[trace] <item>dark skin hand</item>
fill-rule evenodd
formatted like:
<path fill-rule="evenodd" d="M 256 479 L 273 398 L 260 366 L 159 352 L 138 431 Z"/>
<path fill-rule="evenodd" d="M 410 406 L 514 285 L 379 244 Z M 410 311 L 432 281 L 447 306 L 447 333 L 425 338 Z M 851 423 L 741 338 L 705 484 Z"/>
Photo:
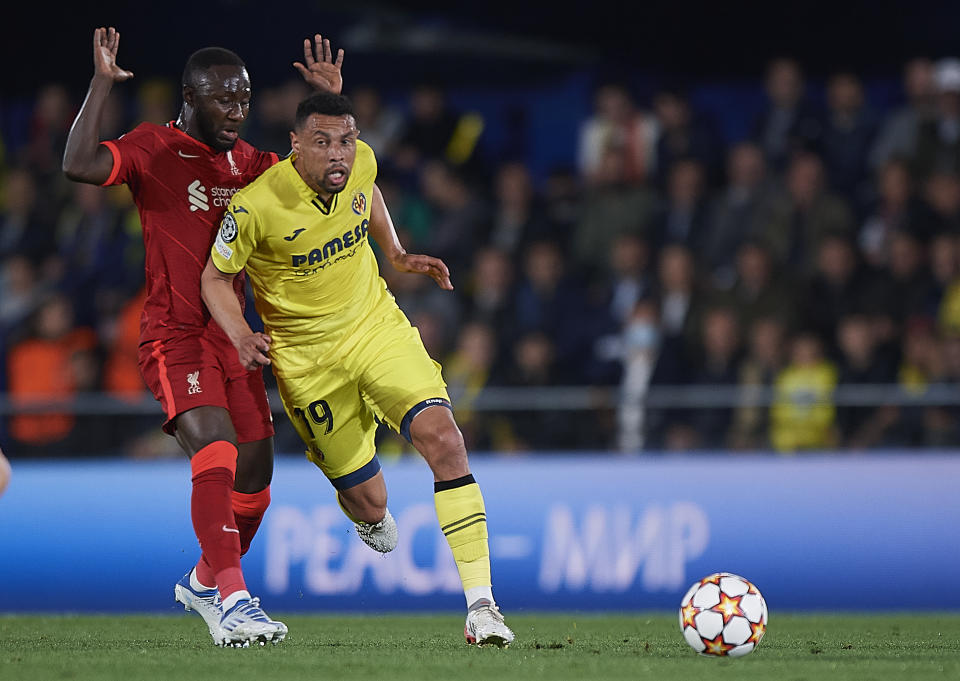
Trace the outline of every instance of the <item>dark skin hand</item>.
<path fill-rule="evenodd" d="M 84 103 L 72 126 L 67 142 L 62 165 L 63 172 L 72 180 L 100 185 L 108 179 L 113 167 L 113 157 L 109 150 L 99 143 L 99 129 L 105 103 L 114 83 L 130 80 L 135 75 L 117 64 L 120 34 L 114 27 L 95 29 L 93 37 L 94 74 Z M 224 68 L 233 69 L 233 73 L 210 73 L 199 88 L 191 88 L 189 101 L 184 87 L 184 106 L 178 118 L 178 126 L 188 134 L 216 149 L 225 150 L 232 148 L 241 123 L 248 113 L 250 95 L 249 80 L 244 69 L 242 77 L 236 73 L 239 67 L 213 67 L 215 71 Z M 304 40 L 304 63 L 296 62 L 294 66 L 314 89 L 340 93 L 342 86 L 341 71 L 344 53 L 341 48 L 334 59 L 329 40 L 316 33 L 314 44 L 309 40 Z M 207 109 L 216 120 L 207 120 Z"/>

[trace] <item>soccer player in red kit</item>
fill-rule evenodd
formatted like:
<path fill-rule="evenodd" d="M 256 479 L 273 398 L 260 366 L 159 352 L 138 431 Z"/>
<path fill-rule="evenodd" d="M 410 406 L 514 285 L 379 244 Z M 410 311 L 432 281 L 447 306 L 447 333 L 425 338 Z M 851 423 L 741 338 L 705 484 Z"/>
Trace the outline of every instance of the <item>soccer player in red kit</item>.
<path fill-rule="evenodd" d="M 219 224 L 232 195 L 278 161 L 277 153 L 259 151 L 238 137 L 250 106 L 251 86 L 243 61 L 234 52 L 221 48 L 203 48 L 189 57 L 182 76 L 183 105 L 177 120 L 163 125 L 143 123 L 119 139 L 100 142 L 99 129 L 105 101 L 114 83 L 134 77 L 116 64 L 120 34 L 113 28 L 97 28 L 93 40 L 95 72 L 85 100 L 69 133 L 62 168 L 72 180 L 102 185 L 127 184 L 138 207 L 144 236 L 147 296 L 141 319 L 139 365 L 143 378 L 166 413 L 165 431 L 173 435 L 191 459 L 192 485 L 191 516 L 202 553 L 198 564 L 175 585 L 175 599 L 202 615 L 216 644 L 244 646 L 251 642 L 282 641 L 288 630 L 283 623 L 270 619 L 247 590 L 240 563 L 269 504 L 273 462 L 273 424 L 260 367 L 250 372 L 238 362 L 237 351 L 203 306 L 199 281 Z M 328 42 L 316 35 L 315 46 L 304 40 L 304 63 L 293 64 L 312 87 L 340 93 L 342 49 L 334 62 Z M 234 289 L 242 303 L 245 294 L 241 280 Z M 266 339 L 256 337 L 251 340 L 267 351 Z"/>

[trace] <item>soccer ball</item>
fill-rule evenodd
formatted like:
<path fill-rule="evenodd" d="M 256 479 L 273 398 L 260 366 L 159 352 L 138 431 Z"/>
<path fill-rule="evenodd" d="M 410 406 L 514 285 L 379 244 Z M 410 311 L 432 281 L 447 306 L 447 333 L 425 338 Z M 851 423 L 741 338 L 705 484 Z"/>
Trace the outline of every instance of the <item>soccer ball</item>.
<path fill-rule="evenodd" d="M 714 573 L 693 584 L 684 597 L 679 610 L 679 619 L 684 638 L 689 645 L 701 655 L 739 657 L 752 652 L 760 642 L 765 632 L 768 618 L 767 606 L 758 589 L 745 578 L 729 573 Z"/>

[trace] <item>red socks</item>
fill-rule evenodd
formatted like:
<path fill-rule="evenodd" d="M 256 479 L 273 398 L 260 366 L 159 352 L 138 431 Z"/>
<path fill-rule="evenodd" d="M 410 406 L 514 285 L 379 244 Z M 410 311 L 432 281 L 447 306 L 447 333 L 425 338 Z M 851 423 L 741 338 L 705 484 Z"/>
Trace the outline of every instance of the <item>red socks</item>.
<path fill-rule="evenodd" d="M 246 554 L 259 527 L 271 500 L 270 487 L 268 486 L 259 492 L 251 493 L 232 492 L 232 505 L 235 522 L 239 532 L 241 556 Z M 214 572 L 202 555 L 196 569 L 198 580 L 205 585 L 213 585 L 217 582 Z"/>
<path fill-rule="evenodd" d="M 223 599 L 235 592 L 246 588 L 240 565 L 240 531 L 235 520 L 232 503 L 237 454 L 237 447 L 226 441 L 216 441 L 199 450 L 191 460 L 193 489 L 191 507 L 192 520 L 203 554 L 201 562 L 210 567 L 210 572 L 206 574 L 198 568 L 197 578 L 202 584 L 210 585 L 211 575 Z"/>
<path fill-rule="evenodd" d="M 236 524 L 240 533 L 241 556 L 246 554 L 266 512 L 271 500 L 269 485 L 261 491 L 253 493 L 243 493 L 234 491 L 232 497 L 232 507 Z"/>

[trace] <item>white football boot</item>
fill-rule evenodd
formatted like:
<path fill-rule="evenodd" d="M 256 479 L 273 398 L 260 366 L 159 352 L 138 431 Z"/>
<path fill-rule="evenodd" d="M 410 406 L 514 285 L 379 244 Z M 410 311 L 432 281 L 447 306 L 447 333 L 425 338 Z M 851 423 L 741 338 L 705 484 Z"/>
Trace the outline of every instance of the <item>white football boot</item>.
<path fill-rule="evenodd" d="M 233 607 L 223 613 L 219 626 L 221 635 L 220 645 L 230 647 L 248 647 L 252 643 L 263 645 L 267 642 L 278 643 L 284 639 L 288 631 L 287 627 L 284 623 L 270 619 L 260 607 L 259 598 L 252 598 L 239 600 Z"/>
<path fill-rule="evenodd" d="M 381 553 L 387 553 L 395 549 L 398 542 L 398 529 L 395 521 L 388 508 L 384 517 L 379 523 L 371 524 L 360 522 L 354 524 L 358 535 L 369 547 Z"/>
<path fill-rule="evenodd" d="M 481 599 L 472 605 L 468 611 L 465 624 L 464 634 L 468 644 L 485 645 L 495 645 L 499 647 L 507 647 L 515 638 L 514 634 L 504 621 L 504 617 L 495 604 L 485 599 Z"/>
<path fill-rule="evenodd" d="M 199 614 L 204 620 L 208 627 L 209 632 L 215 644 L 219 645 L 222 638 L 220 631 L 220 623 L 222 616 L 221 602 L 219 592 L 217 588 L 198 590 L 193 588 L 191 581 L 192 569 L 177 582 L 174 590 L 175 600 L 184 605 L 185 611 L 193 611 Z"/>

